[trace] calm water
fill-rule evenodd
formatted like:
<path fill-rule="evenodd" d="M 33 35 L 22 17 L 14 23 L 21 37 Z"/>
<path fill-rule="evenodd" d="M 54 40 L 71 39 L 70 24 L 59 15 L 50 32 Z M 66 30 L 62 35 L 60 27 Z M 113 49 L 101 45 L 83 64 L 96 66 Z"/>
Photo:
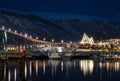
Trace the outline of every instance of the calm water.
<path fill-rule="evenodd" d="M 41 60 L 43 61 L 39 60 L 9 60 L 5 61 L 0 61 L 0 81 L 34 81 L 120 81 L 120 61 L 102 61 L 102 62 L 98 60 Z"/>

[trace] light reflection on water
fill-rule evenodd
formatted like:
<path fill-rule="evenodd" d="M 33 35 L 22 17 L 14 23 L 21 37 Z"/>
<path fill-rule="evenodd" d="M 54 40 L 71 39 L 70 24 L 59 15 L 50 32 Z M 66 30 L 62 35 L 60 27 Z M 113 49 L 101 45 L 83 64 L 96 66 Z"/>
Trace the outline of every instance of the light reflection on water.
<path fill-rule="evenodd" d="M 116 62 L 110 63 L 111 62 L 106 62 L 105 64 L 107 72 L 108 71 L 115 71 L 116 72 L 120 70 L 120 62 Z"/>
<path fill-rule="evenodd" d="M 93 60 L 81 60 L 80 63 L 80 68 L 84 75 L 87 75 L 88 73 L 92 74 L 93 72 L 94 67 L 94 63 Z"/>
<path fill-rule="evenodd" d="M 10 81 L 10 77 L 11 77 L 10 73 L 10 69 L 8 72 L 8 81 Z"/>
<path fill-rule="evenodd" d="M 39 80 L 46 81 L 80 81 L 80 80 L 85 81 L 104 81 L 108 80 L 111 81 L 120 81 L 120 77 L 118 77 L 120 74 L 120 61 L 108 61 L 90 60 L 14 60 L 10 60 L 8 61 L 0 61 L 1 66 L 0 67 L 0 72 L 1 78 L 0 76 L 0 81 L 41 81 Z"/>
<path fill-rule="evenodd" d="M 37 65 L 35 65 L 36 69 L 36 77 L 38 74 L 38 61 L 37 59 L 35 64 Z"/>
<path fill-rule="evenodd" d="M 14 72 L 14 81 L 16 81 L 16 75 L 17 77 L 16 69 L 15 67 Z"/>
<path fill-rule="evenodd" d="M 24 66 L 25 70 L 25 80 L 27 77 L 27 65 L 25 61 L 25 68 Z"/>
<path fill-rule="evenodd" d="M 30 73 L 30 77 L 32 74 L 32 61 L 30 61 L 30 67 L 29 65 L 30 71 L 29 69 Z"/>

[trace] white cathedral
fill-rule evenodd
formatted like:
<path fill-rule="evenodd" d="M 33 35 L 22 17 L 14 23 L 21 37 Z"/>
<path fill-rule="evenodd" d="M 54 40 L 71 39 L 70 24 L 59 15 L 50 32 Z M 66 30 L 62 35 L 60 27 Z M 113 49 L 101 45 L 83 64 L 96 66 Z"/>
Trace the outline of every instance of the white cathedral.
<path fill-rule="evenodd" d="M 86 33 L 84 33 L 81 41 L 80 40 L 80 44 L 88 44 L 93 45 L 94 43 L 93 37 L 88 37 Z"/>

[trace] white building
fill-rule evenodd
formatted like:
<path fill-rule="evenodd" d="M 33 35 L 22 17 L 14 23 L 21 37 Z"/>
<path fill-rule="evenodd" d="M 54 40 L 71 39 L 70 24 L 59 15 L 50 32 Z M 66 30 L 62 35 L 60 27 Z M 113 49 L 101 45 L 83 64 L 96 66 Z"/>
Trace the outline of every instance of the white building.
<path fill-rule="evenodd" d="M 88 37 L 86 33 L 84 33 L 81 41 L 80 40 L 80 44 L 90 44 L 90 45 L 94 44 L 94 40 L 93 37 Z"/>

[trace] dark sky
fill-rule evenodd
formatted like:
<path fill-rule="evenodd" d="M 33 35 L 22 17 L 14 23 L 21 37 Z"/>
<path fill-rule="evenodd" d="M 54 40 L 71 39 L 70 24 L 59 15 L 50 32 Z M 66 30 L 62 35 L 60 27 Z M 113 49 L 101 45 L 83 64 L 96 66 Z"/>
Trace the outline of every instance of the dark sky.
<path fill-rule="evenodd" d="M 12 9 L 25 12 L 43 12 L 60 13 L 65 13 L 85 15 L 93 16 L 106 17 L 113 17 L 117 15 L 119 15 L 120 11 L 120 0 L 0 0 L 0 8 Z"/>

